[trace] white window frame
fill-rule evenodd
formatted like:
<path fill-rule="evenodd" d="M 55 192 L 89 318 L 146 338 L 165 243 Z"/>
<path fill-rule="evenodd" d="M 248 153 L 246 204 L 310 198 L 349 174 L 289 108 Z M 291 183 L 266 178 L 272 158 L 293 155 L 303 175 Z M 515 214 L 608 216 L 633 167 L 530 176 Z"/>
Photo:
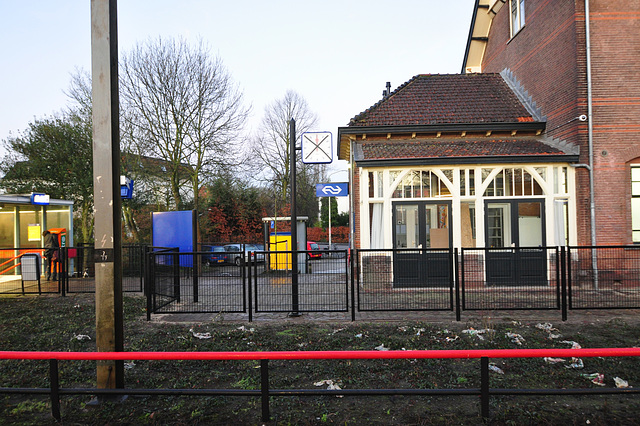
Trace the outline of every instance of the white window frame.
<path fill-rule="evenodd" d="M 637 205 L 640 204 L 640 164 L 632 164 L 630 169 L 631 195 L 631 213 L 632 241 L 635 245 L 640 243 L 640 212 Z"/>
<path fill-rule="evenodd" d="M 511 34 L 512 39 L 525 25 L 525 0 L 509 0 L 509 8 L 510 14 L 509 18 Z"/>

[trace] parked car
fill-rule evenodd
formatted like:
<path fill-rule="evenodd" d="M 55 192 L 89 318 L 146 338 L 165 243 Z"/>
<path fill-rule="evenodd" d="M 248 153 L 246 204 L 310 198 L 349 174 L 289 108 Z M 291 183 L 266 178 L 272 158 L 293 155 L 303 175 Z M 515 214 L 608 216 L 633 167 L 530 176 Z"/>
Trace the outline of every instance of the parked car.
<path fill-rule="evenodd" d="M 317 258 L 321 258 L 323 253 L 319 252 L 319 247 L 317 243 L 312 241 L 307 241 L 307 259 Z"/>
<path fill-rule="evenodd" d="M 258 247 L 254 245 L 250 244 L 229 244 L 224 246 L 224 249 L 227 253 L 227 262 L 233 263 L 237 266 L 243 266 L 243 255 L 242 257 L 243 248 L 244 246 L 244 258 L 249 260 L 251 263 L 256 262 L 264 262 L 264 255 Z"/>
<path fill-rule="evenodd" d="M 226 253 L 225 248 L 221 246 L 213 246 L 203 245 L 201 250 L 208 253 L 202 255 L 202 262 L 208 266 L 220 265 L 228 262 L 228 257 Z"/>

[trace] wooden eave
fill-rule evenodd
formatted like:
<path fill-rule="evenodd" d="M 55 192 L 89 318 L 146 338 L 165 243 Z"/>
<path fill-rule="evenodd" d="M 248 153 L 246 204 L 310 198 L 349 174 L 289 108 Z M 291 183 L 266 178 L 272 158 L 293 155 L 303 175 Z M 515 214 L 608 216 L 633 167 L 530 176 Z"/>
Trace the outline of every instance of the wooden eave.
<path fill-rule="evenodd" d="M 476 0 L 472 17 L 461 73 L 477 73 L 482 72 L 482 63 L 493 18 L 507 1 L 505 0 Z"/>
<path fill-rule="evenodd" d="M 426 135 L 460 134 L 462 136 L 467 133 L 508 132 L 512 134 L 519 132 L 531 132 L 537 134 L 543 133 L 546 127 L 546 122 L 534 121 L 529 122 L 507 122 L 479 123 L 471 124 L 465 123 L 422 125 L 384 126 L 360 126 L 338 127 L 338 145 L 337 147 L 338 159 L 350 161 L 350 141 L 355 141 L 366 140 L 367 135 L 377 137 L 384 136 L 388 139 L 396 138 L 400 136 L 404 138 L 413 138 Z"/>

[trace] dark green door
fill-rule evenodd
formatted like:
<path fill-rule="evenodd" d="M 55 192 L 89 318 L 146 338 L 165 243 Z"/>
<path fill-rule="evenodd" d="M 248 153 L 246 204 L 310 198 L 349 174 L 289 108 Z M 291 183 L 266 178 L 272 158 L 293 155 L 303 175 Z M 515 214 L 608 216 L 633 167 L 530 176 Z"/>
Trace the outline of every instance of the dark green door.
<path fill-rule="evenodd" d="M 399 250 L 394 250 L 394 287 L 400 288 L 423 287 L 449 287 L 451 280 L 452 261 L 451 251 L 450 202 L 396 202 L 393 206 L 393 227 L 394 248 Z"/>
<path fill-rule="evenodd" d="M 544 200 L 505 200 L 501 201 L 487 202 L 485 207 L 486 239 L 486 280 L 488 285 L 547 285 L 547 268 L 545 244 L 545 235 Z"/>

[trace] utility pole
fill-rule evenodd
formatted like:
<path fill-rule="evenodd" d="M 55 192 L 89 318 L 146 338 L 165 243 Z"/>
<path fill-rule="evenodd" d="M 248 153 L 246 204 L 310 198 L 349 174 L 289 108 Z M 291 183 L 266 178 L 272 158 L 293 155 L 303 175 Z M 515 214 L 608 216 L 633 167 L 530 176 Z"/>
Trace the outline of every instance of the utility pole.
<path fill-rule="evenodd" d="M 117 19 L 117 0 L 91 0 L 92 93 L 93 147 L 93 172 L 95 219 L 96 344 L 98 352 L 123 351 L 123 315 L 121 253 L 121 207 L 120 184 L 119 113 L 118 78 Z M 124 388 L 124 361 L 97 361 L 97 387 L 106 389 Z"/>

